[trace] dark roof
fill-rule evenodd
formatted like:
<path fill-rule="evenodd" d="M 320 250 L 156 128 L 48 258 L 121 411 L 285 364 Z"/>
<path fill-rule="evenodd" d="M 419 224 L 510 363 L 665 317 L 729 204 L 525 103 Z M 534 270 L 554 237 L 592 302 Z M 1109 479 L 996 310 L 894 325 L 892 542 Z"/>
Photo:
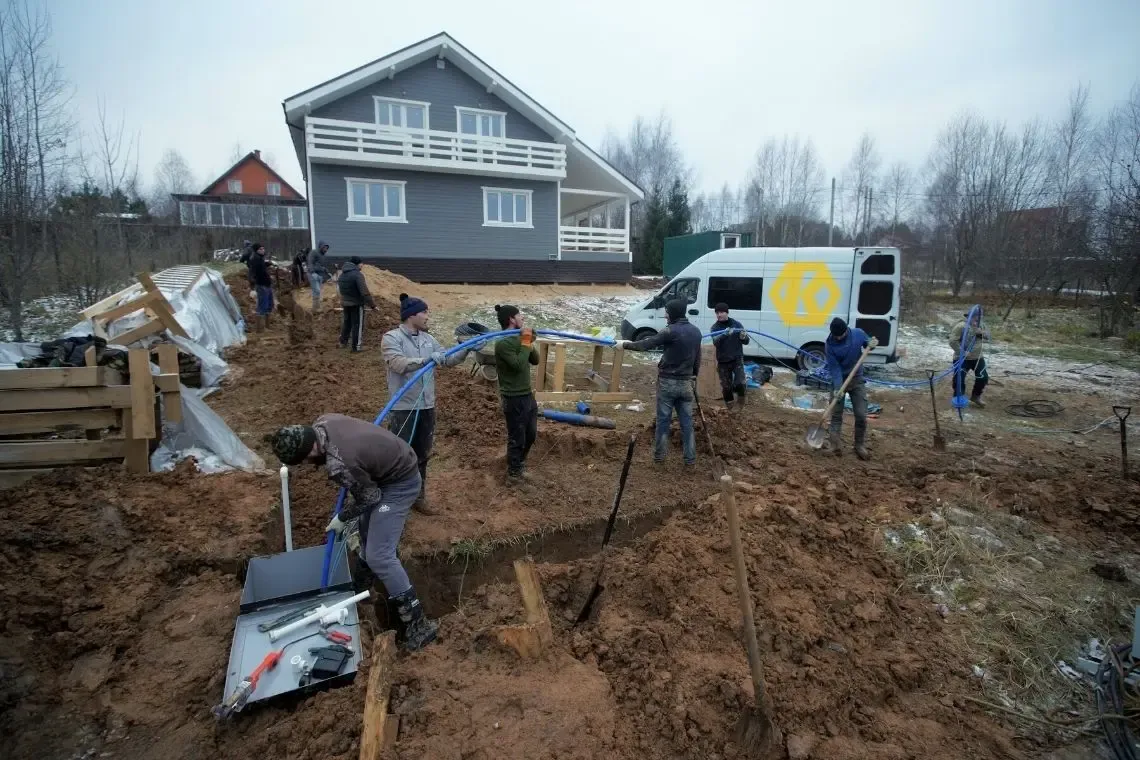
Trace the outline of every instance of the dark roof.
<path fill-rule="evenodd" d="M 250 152 L 237 161 L 215 180 L 208 185 L 200 194 L 203 195 L 208 195 L 211 190 L 227 178 L 237 167 L 246 162 L 251 160 L 257 162 L 264 168 L 284 186 L 288 188 L 300 198 L 304 198 L 304 195 L 298 191 L 260 157 L 260 150 L 255 150 Z"/>

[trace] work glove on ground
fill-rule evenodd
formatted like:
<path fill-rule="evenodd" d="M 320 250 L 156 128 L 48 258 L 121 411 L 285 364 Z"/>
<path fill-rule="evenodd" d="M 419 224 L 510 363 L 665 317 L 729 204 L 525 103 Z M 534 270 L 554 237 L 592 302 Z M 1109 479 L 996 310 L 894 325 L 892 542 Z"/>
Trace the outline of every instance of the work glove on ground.
<path fill-rule="evenodd" d="M 326 527 L 326 532 L 332 532 L 339 538 L 345 527 L 345 523 L 340 519 L 339 515 L 335 515 L 330 521 Z"/>

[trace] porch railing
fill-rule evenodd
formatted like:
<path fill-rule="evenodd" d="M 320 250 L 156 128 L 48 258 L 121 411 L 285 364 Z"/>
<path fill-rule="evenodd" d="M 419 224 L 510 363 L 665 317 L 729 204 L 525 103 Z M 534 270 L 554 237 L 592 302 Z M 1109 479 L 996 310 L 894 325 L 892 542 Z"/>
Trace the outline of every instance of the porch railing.
<path fill-rule="evenodd" d="M 566 226 L 560 226 L 559 231 L 560 246 L 562 250 L 592 251 L 601 252 L 628 252 L 627 234 L 625 229 L 592 228 L 588 227 Z"/>

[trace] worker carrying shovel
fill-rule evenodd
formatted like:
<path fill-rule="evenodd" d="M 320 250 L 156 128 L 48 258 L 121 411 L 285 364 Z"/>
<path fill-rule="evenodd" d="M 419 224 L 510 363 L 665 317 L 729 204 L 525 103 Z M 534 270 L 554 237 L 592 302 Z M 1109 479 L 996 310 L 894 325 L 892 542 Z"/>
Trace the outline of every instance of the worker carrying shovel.
<path fill-rule="evenodd" d="M 846 389 L 846 395 L 850 395 L 855 421 L 854 425 L 855 453 L 859 459 L 865 461 L 871 458 L 865 445 L 867 425 L 867 405 L 866 382 L 862 374 L 860 359 L 863 350 L 870 342 L 869 336 L 860 328 L 850 328 L 843 319 L 835 317 L 830 324 L 830 334 L 825 343 L 826 364 L 834 387 L 839 389 L 850 373 L 855 372 Z M 835 403 L 830 422 L 829 441 L 831 448 L 838 457 L 842 455 L 841 434 L 845 409 L 844 398 L 838 398 Z"/>
<path fill-rule="evenodd" d="M 389 393 L 393 395 L 410 381 L 411 377 L 430 360 L 440 367 L 452 367 L 460 364 L 469 356 L 466 349 L 445 357 L 443 346 L 427 331 L 430 319 L 429 306 L 424 300 L 401 293 L 400 298 L 400 325 L 383 336 L 381 346 L 383 359 L 387 368 L 387 382 Z M 421 481 L 421 491 L 413 506 L 416 511 L 426 515 L 438 514 L 430 506 L 426 496 L 427 463 L 433 447 L 435 420 L 435 372 L 429 372 L 405 392 L 395 404 L 388 418 L 389 428 L 399 437 L 411 445 L 416 454 Z"/>
<path fill-rule="evenodd" d="M 976 406 L 984 408 L 985 404 L 981 397 L 989 379 L 987 364 L 980 341 L 990 340 L 990 333 L 981 326 L 981 306 L 972 309 L 973 317 L 968 312 L 965 319 L 956 323 L 950 332 L 949 343 L 954 352 L 954 362 L 956 366 L 962 358 L 962 347 L 966 348 L 966 355 L 959 368 L 955 373 L 954 396 L 964 395 L 967 372 L 973 371 L 975 377 L 970 400 Z"/>
<path fill-rule="evenodd" d="M 397 638 L 410 651 L 415 651 L 434 641 L 438 633 L 438 623 L 426 617 L 407 574 L 397 555 L 397 549 L 409 510 L 419 495 L 421 482 L 416 454 L 408 444 L 383 428 L 345 415 L 325 413 L 310 426 L 294 425 L 281 428 L 272 435 L 271 442 L 274 452 L 283 464 L 294 466 L 306 462 L 325 467 L 330 480 L 348 491 L 352 498 L 325 528 L 340 537 L 348 523 L 359 517 L 360 552 L 369 569 L 382 583 L 387 594 L 388 620 L 396 622 Z"/>

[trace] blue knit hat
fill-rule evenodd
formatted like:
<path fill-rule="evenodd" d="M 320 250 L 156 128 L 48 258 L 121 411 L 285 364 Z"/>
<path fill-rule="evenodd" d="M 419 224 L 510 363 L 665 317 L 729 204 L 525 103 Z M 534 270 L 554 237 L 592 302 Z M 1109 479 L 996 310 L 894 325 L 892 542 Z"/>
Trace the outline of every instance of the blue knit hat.
<path fill-rule="evenodd" d="M 429 307 L 426 302 L 419 298 L 411 297 L 405 293 L 401 293 L 399 297 L 400 303 L 400 317 L 402 322 L 417 314 L 427 311 Z"/>

